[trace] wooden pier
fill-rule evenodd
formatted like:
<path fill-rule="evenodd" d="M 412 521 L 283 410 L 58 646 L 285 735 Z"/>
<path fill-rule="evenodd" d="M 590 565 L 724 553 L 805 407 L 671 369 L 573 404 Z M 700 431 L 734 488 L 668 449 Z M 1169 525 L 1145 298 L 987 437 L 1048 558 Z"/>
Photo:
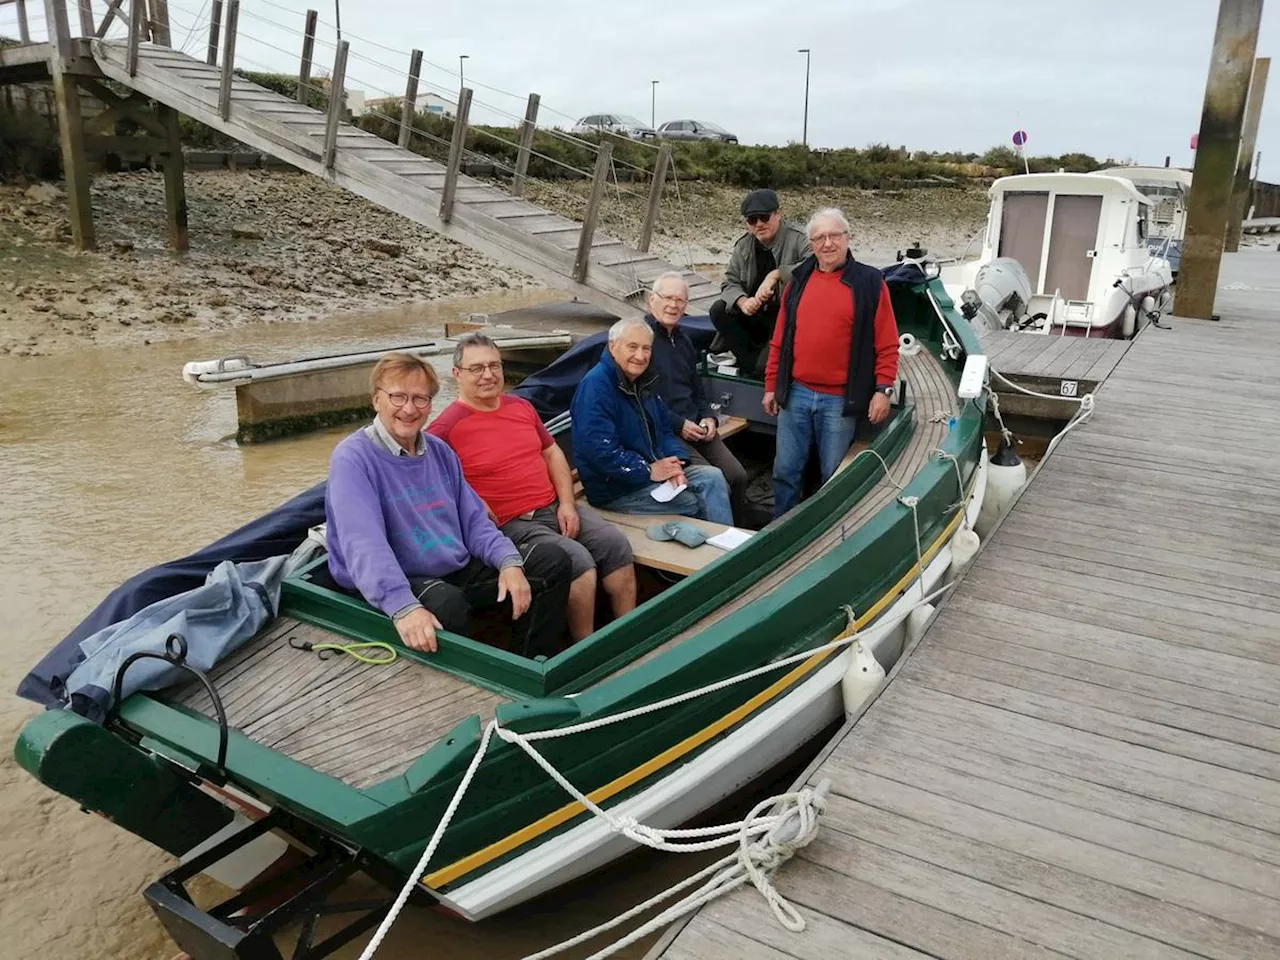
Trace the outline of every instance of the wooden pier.
<path fill-rule="evenodd" d="M 1225 257 L 1217 301 L 1221 322 L 1172 319 L 1174 330 L 1145 329 L 1102 386 L 1094 419 L 1064 440 L 980 554 L 917 647 L 899 663 L 874 703 L 843 731 L 802 780 L 831 779 L 832 793 L 819 838 L 778 871 L 775 884 L 808 921 L 800 935 L 784 930 L 749 886 L 705 908 L 681 930 L 670 930 L 649 955 L 673 958 L 1059 958 L 1280 957 L 1280 445 L 1280 254 L 1251 250 Z"/>
<path fill-rule="evenodd" d="M 981 336 L 991 366 L 1017 385 L 1036 392 L 1064 398 L 1060 400 L 1036 398 L 1018 392 L 993 378 L 992 384 L 998 395 L 1002 412 L 1039 419 L 1066 421 L 1076 412 L 1077 405 L 1074 399 L 1095 391 L 1112 372 L 1128 350 L 1132 341 L 1009 331 L 989 331 Z"/>

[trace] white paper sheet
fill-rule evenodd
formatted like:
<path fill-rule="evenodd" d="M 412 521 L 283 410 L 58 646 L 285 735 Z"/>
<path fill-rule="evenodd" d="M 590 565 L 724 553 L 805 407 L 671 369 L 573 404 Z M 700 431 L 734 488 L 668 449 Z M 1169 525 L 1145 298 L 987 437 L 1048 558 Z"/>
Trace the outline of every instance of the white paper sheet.
<path fill-rule="evenodd" d="M 706 543 L 726 551 L 730 550 L 746 542 L 754 533 L 734 527 L 729 527 L 724 531 L 707 539 Z"/>
<path fill-rule="evenodd" d="M 654 500 L 660 503 L 665 503 L 669 502 L 673 499 L 682 491 L 686 489 L 687 484 L 682 484 L 678 486 L 674 486 L 673 481 L 669 480 L 656 487 L 651 491 L 651 495 Z"/>

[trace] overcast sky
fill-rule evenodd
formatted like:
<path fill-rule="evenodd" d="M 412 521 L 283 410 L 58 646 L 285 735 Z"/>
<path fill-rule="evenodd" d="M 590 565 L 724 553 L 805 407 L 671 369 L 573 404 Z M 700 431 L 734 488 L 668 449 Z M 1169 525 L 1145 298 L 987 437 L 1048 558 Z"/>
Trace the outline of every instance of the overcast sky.
<path fill-rule="evenodd" d="M 1032 155 L 1074 151 L 1152 164 L 1192 164 L 1189 137 L 1198 128 L 1218 3 L 1212 0 L 822 0 L 786 4 L 738 0 L 608 5 L 587 0 L 450 2 L 446 0 L 345 0 L 340 11 L 345 37 L 353 44 L 347 84 L 376 96 L 402 92 L 409 49 L 425 51 L 424 84 L 456 96 L 458 55 L 467 53 L 466 76 L 477 88 L 473 119 L 488 123 L 523 115 L 523 98 L 532 90 L 542 95 L 542 122 L 567 124 L 589 112 L 623 112 L 650 120 L 651 80 L 658 79 L 656 121 L 693 118 L 717 121 L 748 143 L 780 144 L 801 138 L 805 59 L 796 48 L 812 49 L 808 141 L 820 147 L 860 146 L 880 142 L 917 149 L 981 151 L 1008 141 L 1016 127 L 1028 130 Z M 332 62 L 334 0 L 242 0 L 238 63 L 294 72 L 304 10 L 315 5 L 322 16 L 317 61 Z M 1262 176 L 1280 182 L 1280 62 L 1261 123 Z M 207 12 L 191 32 L 203 0 L 169 0 L 179 43 L 191 33 L 187 50 L 203 49 Z M 1272 2 L 1265 13 L 1257 52 L 1264 57 L 1280 44 L 1280 2 Z M 13 6 L 0 7 L 0 32 L 12 33 Z"/>

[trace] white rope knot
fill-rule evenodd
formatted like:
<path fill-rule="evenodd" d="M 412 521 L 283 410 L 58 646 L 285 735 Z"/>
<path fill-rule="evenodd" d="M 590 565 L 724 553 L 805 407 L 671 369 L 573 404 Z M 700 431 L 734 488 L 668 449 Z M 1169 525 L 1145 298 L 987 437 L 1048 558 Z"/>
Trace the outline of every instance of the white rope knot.
<path fill-rule="evenodd" d="M 898 500 L 900 504 L 913 510 L 918 506 L 919 500 L 917 496 L 900 496 Z"/>
<path fill-rule="evenodd" d="M 819 820 L 826 809 L 826 798 L 830 788 L 829 780 L 823 779 L 816 788 L 806 788 L 796 793 L 782 795 L 773 801 L 775 824 L 763 835 L 748 844 L 746 837 L 746 825 L 755 818 L 755 810 L 744 824 L 738 864 L 769 905 L 778 921 L 789 931 L 798 933 L 805 929 L 807 923 L 794 906 L 779 893 L 772 883 L 772 873 L 817 836 Z"/>

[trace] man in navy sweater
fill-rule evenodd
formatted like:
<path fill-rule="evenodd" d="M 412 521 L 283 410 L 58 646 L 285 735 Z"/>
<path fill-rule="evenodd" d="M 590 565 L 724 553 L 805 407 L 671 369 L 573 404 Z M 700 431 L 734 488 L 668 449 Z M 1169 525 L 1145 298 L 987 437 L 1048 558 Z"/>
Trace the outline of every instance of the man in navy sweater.
<path fill-rule="evenodd" d="M 653 282 L 645 320 L 654 332 L 650 366 L 658 376 L 656 389 L 668 408 L 672 431 L 690 446 L 692 463 L 712 465 L 720 470 L 729 486 L 734 516 L 741 519 L 748 477 L 745 469 L 718 435 L 718 423 L 706 398 L 698 368 L 699 354 L 691 339 L 680 327 L 688 302 L 688 288 L 682 274 L 672 271 L 663 274 Z"/>

